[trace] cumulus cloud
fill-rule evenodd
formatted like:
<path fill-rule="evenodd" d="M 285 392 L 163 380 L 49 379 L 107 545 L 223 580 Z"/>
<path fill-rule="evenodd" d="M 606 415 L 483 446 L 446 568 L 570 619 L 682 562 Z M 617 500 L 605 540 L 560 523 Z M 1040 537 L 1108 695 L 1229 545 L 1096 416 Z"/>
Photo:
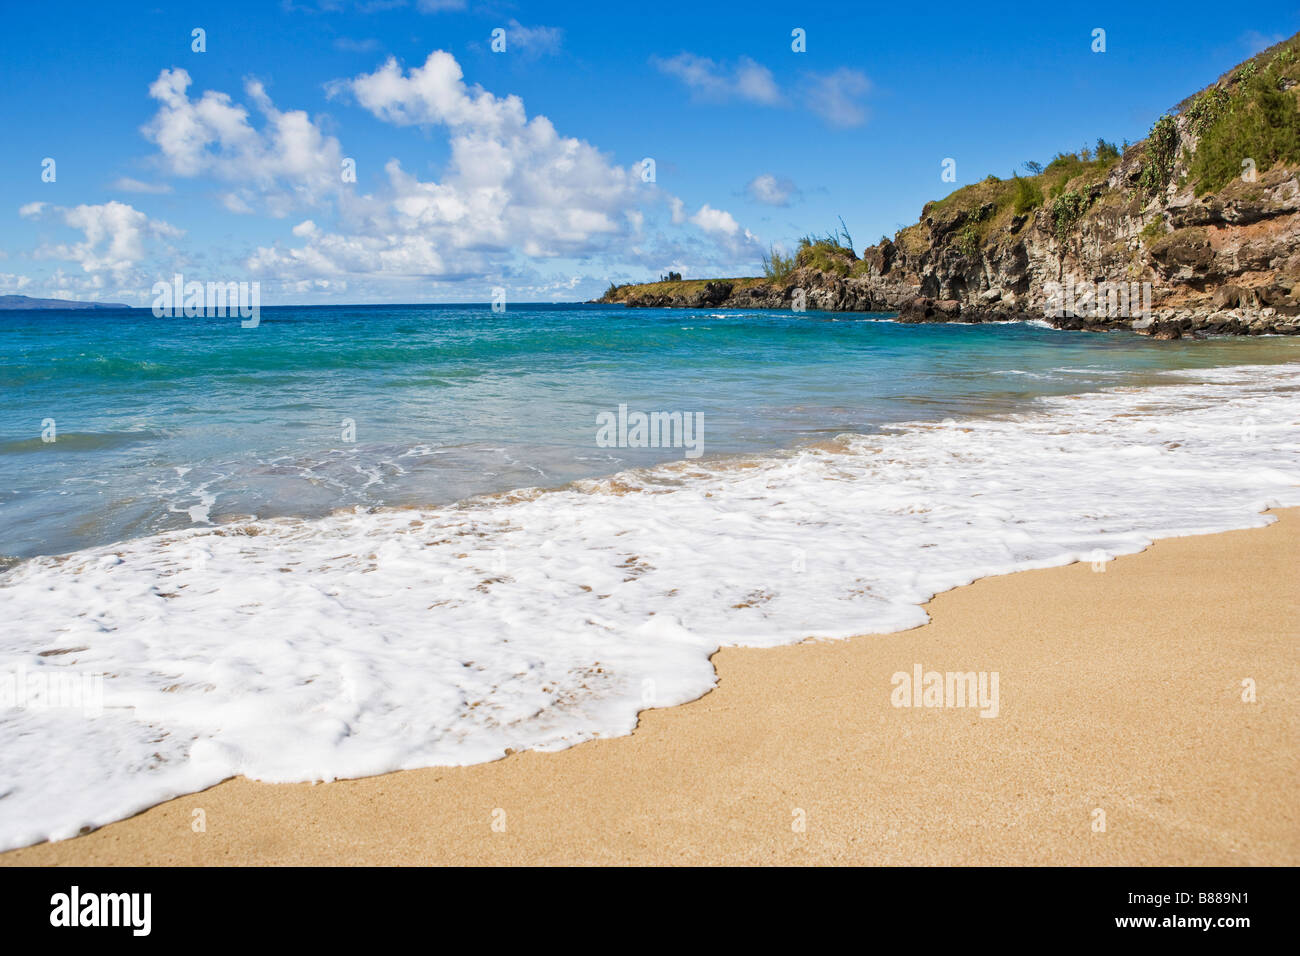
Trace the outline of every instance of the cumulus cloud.
<path fill-rule="evenodd" d="M 223 198 L 228 209 L 238 212 L 252 212 L 262 205 L 272 216 L 287 216 L 295 207 L 316 205 L 339 190 L 342 151 L 337 140 L 322 133 L 303 110 L 283 111 L 276 109 L 260 81 L 248 80 L 244 89 L 264 120 L 260 130 L 251 124 L 249 111 L 225 93 L 208 91 L 195 100 L 187 95 L 192 77 L 183 69 L 164 69 L 149 89 L 149 95 L 161 104 L 155 116 L 141 129 L 144 135 L 159 148 L 161 165 L 169 173 L 183 177 L 209 175 L 232 184 L 235 188 Z"/>
<path fill-rule="evenodd" d="M 719 233 L 728 236 L 735 236 L 739 231 L 739 225 L 731 214 L 723 210 L 715 209 L 706 203 L 690 218 L 691 222 L 707 232 Z"/>
<path fill-rule="evenodd" d="M 729 65 L 684 52 L 667 59 L 654 57 L 651 61 L 660 71 L 681 81 L 699 98 L 719 102 L 735 99 L 765 105 L 777 105 L 783 98 L 770 70 L 746 57 L 741 57 L 735 64 Z"/>
<path fill-rule="evenodd" d="M 681 81 L 697 100 L 716 102 L 742 101 L 770 107 L 796 107 L 816 115 L 830 125 L 840 127 L 859 126 L 866 120 L 866 111 L 861 101 L 870 90 L 870 82 L 863 72 L 843 67 L 829 73 L 809 73 L 783 91 L 768 68 L 744 56 L 734 64 L 721 63 L 686 51 L 670 58 L 651 57 L 651 63 L 664 73 Z"/>
<path fill-rule="evenodd" d="M 44 245 L 37 250 L 35 257 L 61 259 L 77 262 L 86 273 L 110 272 L 119 281 L 145 258 L 147 246 L 151 240 L 176 238 L 182 235 L 182 231 L 165 222 L 153 219 L 128 204 L 113 201 L 106 204 L 69 207 L 49 206 L 48 211 L 66 226 L 81 231 L 84 237 L 81 242 Z M 28 218 L 42 218 L 46 215 L 47 203 L 33 203 L 20 208 L 20 214 Z"/>
<path fill-rule="evenodd" d="M 327 232 L 308 220 L 293 231 L 307 243 L 297 248 L 259 247 L 249 266 L 271 275 L 351 273 L 441 277 L 480 274 L 514 251 L 531 258 L 595 255 L 638 235 L 646 224 L 642 204 L 669 201 L 674 223 L 687 221 L 679 201 L 642 182 L 638 167 L 621 167 L 587 141 L 561 136 L 545 116 L 529 117 L 519 96 L 499 96 L 465 82 L 461 68 L 452 55 L 435 50 L 423 65 L 405 70 L 392 58 L 373 72 L 329 85 L 331 96 L 348 96 L 375 116 L 394 125 L 446 128 L 450 138 L 450 156 L 441 181 L 426 181 L 409 172 L 395 158 L 386 164 L 387 188 L 377 197 L 357 197 L 343 210 L 343 231 Z M 728 213 L 711 209 L 689 220 L 701 229 L 732 240 L 745 236 Z"/>
<path fill-rule="evenodd" d="M 452 281 L 509 273 L 517 276 L 531 268 L 522 259 L 633 262 L 652 256 L 662 260 L 666 247 L 657 230 L 662 219 L 671 219 L 678 244 L 698 262 L 749 256 L 757 241 L 726 211 L 706 205 L 690 216 L 681 200 L 642 180 L 639 165 L 623 167 L 588 141 L 561 135 L 544 115 L 529 116 L 519 96 L 495 94 L 467 81 L 453 55 L 435 50 L 422 65 L 406 69 L 391 57 L 375 70 L 325 85 L 329 97 L 350 101 L 390 125 L 445 132 L 449 149 L 441 174 L 429 180 L 394 157 L 385 164 L 383 180 L 372 193 L 340 187 L 341 147 L 301 110 L 279 110 L 258 81 L 245 84 L 245 106 L 219 90 L 191 96 L 189 75 L 182 69 L 163 70 L 149 90 L 159 109 L 142 131 L 158 148 L 157 165 L 174 176 L 210 178 L 230 185 L 218 198 L 229 211 L 283 216 L 311 208 L 312 218 L 300 218 L 285 241 L 259 246 L 242 263 L 266 280 L 322 288 L 317 280 L 368 282 L 417 278 Z M 531 36 L 527 42 L 550 43 L 545 37 Z"/>
<path fill-rule="evenodd" d="M 755 201 L 768 205 L 781 207 L 788 206 L 793 198 L 798 195 L 798 189 L 791 180 L 784 178 L 778 178 L 771 174 L 762 174 L 757 176 L 746 185 L 746 193 Z"/>

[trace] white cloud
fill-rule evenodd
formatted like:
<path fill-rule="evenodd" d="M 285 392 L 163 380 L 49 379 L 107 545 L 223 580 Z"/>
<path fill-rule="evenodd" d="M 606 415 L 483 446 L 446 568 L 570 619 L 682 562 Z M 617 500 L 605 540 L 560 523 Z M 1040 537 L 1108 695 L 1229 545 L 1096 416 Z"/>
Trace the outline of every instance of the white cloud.
<path fill-rule="evenodd" d="M 232 101 L 227 93 L 208 91 L 196 100 L 186 94 L 192 80 L 184 69 L 164 69 L 148 91 L 161 104 L 156 115 L 141 130 L 159 148 L 164 169 L 182 178 L 209 175 L 237 186 L 225 199 L 226 207 L 239 212 L 252 211 L 260 201 L 272 216 L 286 216 L 294 207 L 316 205 L 339 190 L 342 151 L 336 138 L 325 136 L 302 110 L 282 112 L 275 108 L 260 81 L 248 80 L 244 89 L 265 120 L 261 130 L 250 125 L 248 110 Z"/>
<path fill-rule="evenodd" d="M 347 37 L 338 37 L 333 42 L 334 48 L 344 52 L 355 52 L 360 53 L 373 52 L 381 48 L 378 39 L 370 38 L 359 40 Z"/>
<path fill-rule="evenodd" d="M 442 181 L 424 181 L 405 170 L 397 159 L 386 163 L 387 188 L 381 197 L 360 197 L 343 208 L 343 218 L 350 234 L 334 235 L 313 228 L 306 247 L 288 251 L 279 247 L 259 249 L 252 261 L 260 269 L 398 273 L 409 275 L 451 275 L 482 271 L 493 257 L 516 251 L 533 258 L 591 254 L 600 251 L 608 240 L 628 233 L 634 224 L 627 214 L 660 194 L 642 182 L 634 169 L 618 166 L 588 142 L 559 135 L 545 116 L 528 117 L 518 96 L 500 97 L 464 82 L 460 66 L 450 54 L 437 50 L 420 66 L 405 72 L 392 58 L 374 72 L 330 85 L 332 95 L 347 93 L 372 114 L 397 126 L 442 126 L 450 132 L 450 157 Z"/>
<path fill-rule="evenodd" d="M 681 81 L 697 99 L 715 102 L 742 101 L 770 107 L 796 107 L 814 114 L 831 126 L 848 127 L 861 125 L 866 119 L 866 111 L 860 101 L 870 91 L 870 81 L 861 71 L 845 68 L 822 74 L 809 73 L 787 91 L 783 91 L 768 68 L 744 56 L 731 65 L 684 52 L 667 59 L 652 56 L 651 61 L 660 71 Z"/>
<path fill-rule="evenodd" d="M 766 105 L 778 105 L 783 98 L 769 69 L 746 57 L 741 57 L 736 64 L 730 66 L 690 53 L 684 52 L 667 59 L 655 57 L 651 61 L 661 72 L 677 78 L 701 98 L 720 102 L 735 99 Z"/>
<path fill-rule="evenodd" d="M 36 201 L 21 206 L 18 211 L 20 216 L 24 218 L 35 218 L 40 216 L 47 203 Z"/>
<path fill-rule="evenodd" d="M 746 185 L 746 191 L 752 200 L 768 205 L 786 207 L 798 193 L 798 189 L 791 180 L 783 178 L 779 179 L 771 174 L 762 174 L 757 176 Z"/>
<path fill-rule="evenodd" d="M 849 127 L 862 125 L 866 121 L 867 113 L 860 101 L 871 89 L 870 81 L 861 71 L 845 68 L 841 68 L 829 74 L 807 76 L 803 101 L 809 109 L 832 126 Z"/>
<path fill-rule="evenodd" d="M 119 282 L 145 258 L 147 244 L 152 240 L 180 237 L 183 232 L 163 221 L 151 219 L 144 213 L 127 204 L 113 201 L 105 204 L 70 207 L 50 207 L 65 226 L 82 231 L 84 241 L 43 246 L 36 251 L 36 257 L 76 261 L 86 273 L 111 272 Z M 44 204 L 35 203 L 24 207 L 20 212 L 30 218 L 44 216 Z"/>
<path fill-rule="evenodd" d="M 525 53 L 533 56 L 558 53 L 562 44 L 563 29 L 545 26 L 527 27 L 521 24 L 515 19 L 511 19 L 506 27 L 506 50 Z"/>
<path fill-rule="evenodd" d="M 1242 47 L 1248 51 L 1248 55 L 1252 56 L 1286 39 L 1285 35 L 1278 33 L 1269 34 L 1255 29 L 1250 29 L 1241 34 L 1238 41 Z"/>
<path fill-rule="evenodd" d="M 392 126 L 445 130 L 449 156 L 438 178 L 426 180 L 394 158 L 384 164 L 385 182 L 371 194 L 336 186 L 339 147 L 301 112 L 280 112 L 257 82 L 246 85 L 248 96 L 266 121 L 255 128 L 246 109 L 217 90 L 192 99 L 187 92 L 191 79 L 181 70 L 164 70 L 150 90 L 161 106 L 145 132 L 159 146 L 161 163 L 177 175 L 204 176 L 239 184 L 219 197 L 227 210 L 285 215 L 297 206 L 316 204 L 322 212 L 293 226 L 290 240 L 261 246 L 243 259 L 244 267 L 287 290 L 324 288 L 316 280 L 329 280 L 354 294 L 379 282 L 484 280 L 486 275 L 520 277 L 534 269 L 524 259 L 559 262 L 583 260 L 598 268 L 687 256 L 695 263 L 734 262 L 737 256 L 753 257 L 754 237 L 727 212 L 706 205 L 689 218 L 682 201 L 641 180 L 639 164 L 625 168 L 585 140 L 560 135 L 546 116 L 528 116 L 518 95 L 499 96 L 467 82 L 452 55 L 437 50 L 420 66 L 405 70 L 392 58 L 372 72 L 326 84 L 330 97 L 345 97 Z M 657 231 L 665 218 L 678 228 L 670 241 Z M 313 146 L 329 158 L 323 163 L 308 154 Z"/>
<path fill-rule="evenodd" d="M 112 183 L 112 187 L 122 191 L 146 194 L 166 194 L 172 192 L 171 184 L 161 183 L 149 183 L 129 177 L 120 177 Z"/>
<path fill-rule="evenodd" d="M 739 231 L 739 225 L 731 214 L 723 210 L 715 209 L 706 203 L 688 220 L 707 232 L 718 233 L 728 236 L 735 236 Z"/>

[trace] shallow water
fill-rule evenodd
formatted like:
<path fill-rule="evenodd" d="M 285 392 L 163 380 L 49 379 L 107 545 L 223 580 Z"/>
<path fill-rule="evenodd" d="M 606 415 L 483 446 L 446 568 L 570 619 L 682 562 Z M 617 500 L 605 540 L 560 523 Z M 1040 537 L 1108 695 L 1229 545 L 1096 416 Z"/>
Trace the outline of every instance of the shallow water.
<path fill-rule="evenodd" d="M 1032 326 L 903 326 L 858 315 L 648 310 L 584 306 L 515 307 L 496 315 L 485 306 L 268 308 L 254 330 L 233 319 L 154 318 L 149 311 L 0 313 L 0 556 L 49 554 L 242 516 L 323 515 L 338 507 L 444 504 L 476 494 L 536 485 L 549 487 L 683 456 L 682 450 L 598 447 L 596 417 L 602 410 L 683 411 L 703 416 L 705 456 L 788 448 L 841 432 L 870 433 L 889 423 L 1007 412 L 1038 398 L 1114 385 L 1158 383 L 1170 370 L 1280 361 L 1299 355 L 1300 343 L 1282 339 L 1159 343 L 1128 333 L 1080 336 Z M 41 441 L 46 420 L 54 422 L 56 442 Z"/>

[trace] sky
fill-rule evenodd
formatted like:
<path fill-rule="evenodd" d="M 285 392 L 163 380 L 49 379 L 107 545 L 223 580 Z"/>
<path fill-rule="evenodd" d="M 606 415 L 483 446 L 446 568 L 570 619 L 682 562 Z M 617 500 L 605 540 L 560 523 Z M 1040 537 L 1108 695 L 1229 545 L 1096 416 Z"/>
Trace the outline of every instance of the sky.
<path fill-rule="evenodd" d="M 1283 4 L 951 3 L 804 6 L 787 3 L 479 3 L 474 0 L 298 0 L 161 5 L 49 2 L 7 5 L 0 48 L 0 293 L 147 304 L 158 281 L 260 282 L 262 304 L 486 302 L 499 287 L 509 301 L 578 301 L 598 296 L 611 282 L 646 281 L 672 270 L 688 278 L 757 274 L 769 249 L 791 250 L 801 235 L 847 227 L 858 251 L 916 221 L 923 204 L 968 183 L 1095 143 L 1141 139 L 1158 116 L 1248 56 L 1300 30 L 1300 7 Z M 956 183 L 940 178 L 953 159 Z"/>

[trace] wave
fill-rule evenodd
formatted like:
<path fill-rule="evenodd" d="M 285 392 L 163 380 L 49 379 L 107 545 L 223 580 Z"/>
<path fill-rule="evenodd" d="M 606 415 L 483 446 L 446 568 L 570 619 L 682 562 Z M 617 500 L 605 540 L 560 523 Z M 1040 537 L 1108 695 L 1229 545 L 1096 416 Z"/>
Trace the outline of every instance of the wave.
<path fill-rule="evenodd" d="M 104 432 L 54 432 L 51 442 L 46 442 L 39 436 L 20 439 L 0 440 L 0 455 L 21 454 L 45 451 L 99 451 L 134 445 L 167 438 L 169 433 L 157 430 L 140 429 L 126 431 Z"/>
<path fill-rule="evenodd" d="M 1178 384 L 1045 398 L 1027 413 L 940 423 L 909 423 L 872 435 L 842 434 L 784 453 L 680 462 L 575 483 L 557 490 L 523 489 L 435 509 L 360 508 L 318 519 L 278 519 L 188 530 L 22 563 L 0 576 L 0 675 L 102 679 L 102 709 L 9 707 L 0 716 L 0 848 L 65 837 L 238 774 L 266 781 L 311 781 L 496 759 L 509 749 L 555 749 L 633 730 L 639 710 L 695 699 L 715 685 L 709 655 L 727 643 L 760 646 L 911 628 L 926 621 L 922 606 L 933 594 L 988 575 L 1138 552 L 1156 538 L 1264 525 L 1266 508 L 1300 504 L 1300 395 L 1294 387 L 1300 364 L 1181 372 Z"/>

